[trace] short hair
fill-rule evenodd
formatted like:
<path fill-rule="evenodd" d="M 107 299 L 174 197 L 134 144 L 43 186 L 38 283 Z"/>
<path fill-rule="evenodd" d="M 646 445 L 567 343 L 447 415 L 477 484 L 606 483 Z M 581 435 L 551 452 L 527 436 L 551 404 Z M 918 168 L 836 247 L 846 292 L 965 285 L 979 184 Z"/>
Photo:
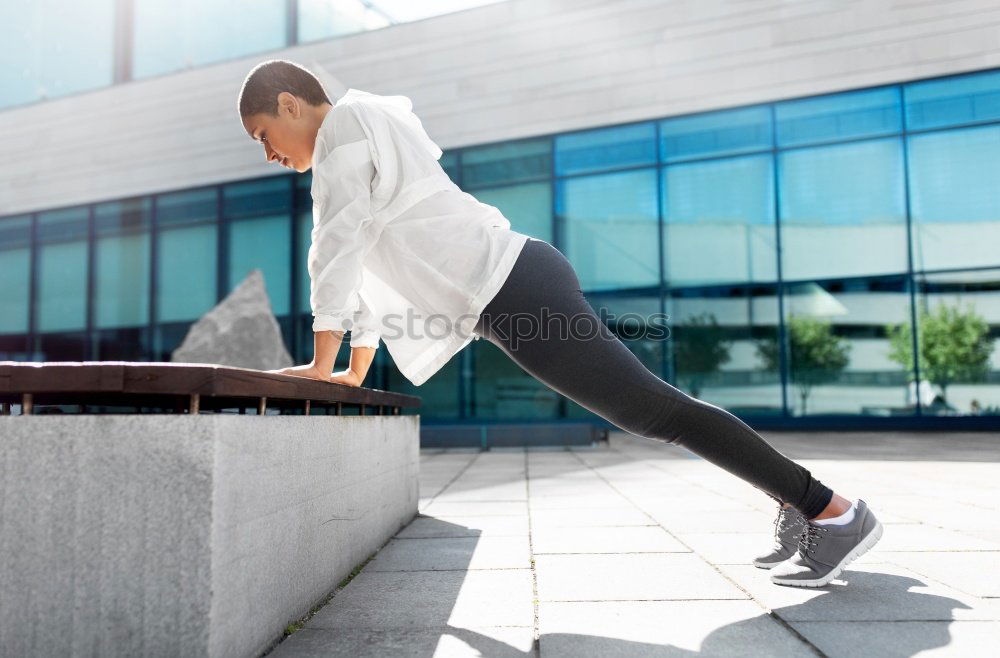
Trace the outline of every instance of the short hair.
<path fill-rule="evenodd" d="M 246 77 L 241 88 L 238 101 L 238 110 L 242 119 L 260 113 L 265 113 L 273 117 L 278 116 L 278 105 L 277 96 L 284 91 L 288 92 L 314 106 L 318 106 L 324 103 L 332 104 L 317 77 L 305 68 L 288 60 L 274 59 L 262 62 L 254 67 Z"/>

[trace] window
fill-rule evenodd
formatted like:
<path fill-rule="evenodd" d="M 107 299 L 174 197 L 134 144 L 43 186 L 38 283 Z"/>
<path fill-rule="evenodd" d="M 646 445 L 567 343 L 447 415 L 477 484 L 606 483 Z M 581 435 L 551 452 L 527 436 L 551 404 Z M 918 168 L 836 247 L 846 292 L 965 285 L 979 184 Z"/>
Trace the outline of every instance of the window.
<path fill-rule="evenodd" d="M 476 189 L 471 192 L 479 201 L 497 207 L 510 222 L 512 230 L 551 242 L 553 238 L 552 233 L 552 186 L 550 181 L 530 183 L 493 188 Z"/>
<path fill-rule="evenodd" d="M 992 266 L 1000 262 L 996 247 L 1000 242 L 1000 126 L 984 126 L 972 128 L 914 135 L 909 137 L 910 184 L 914 266 L 915 270 Z"/>
<path fill-rule="evenodd" d="M 248 0 L 239 3 L 225 2 L 218 0 L 137 0 L 134 4 L 133 78 L 138 79 L 279 48 L 286 46 L 287 34 L 286 27 L 287 13 L 285 0 Z M 91 25 L 92 21 L 84 20 L 77 24 Z"/>
<path fill-rule="evenodd" d="M 4 27 L 4 66 L 0 68 L 0 106 L 19 105 L 103 87 L 113 83 L 114 70 L 113 57 L 115 0 L 89 0 L 85 2 L 64 2 L 57 0 L 32 0 L 32 2 L 0 2 L 0 22 Z"/>
<path fill-rule="evenodd" d="M 557 214 L 562 224 L 561 250 L 573 262 L 585 291 L 640 286 L 658 285 L 660 279 L 656 169 L 650 169 L 565 179 L 557 184 Z"/>
<path fill-rule="evenodd" d="M 40 213 L 38 217 L 38 283 L 36 303 L 36 327 L 39 332 L 47 332 L 85 330 L 87 323 L 88 236 L 89 210 L 85 207 Z"/>
<path fill-rule="evenodd" d="M 655 164 L 657 159 L 657 149 L 654 123 L 642 123 L 557 136 L 555 143 L 556 174 L 560 176 Z"/>
<path fill-rule="evenodd" d="M 908 130 L 924 130 L 1000 119 L 1000 70 L 911 83 L 904 86 L 904 95 L 906 103 L 906 122 Z"/>
<path fill-rule="evenodd" d="M 672 286 L 725 282 L 772 281 L 777 280 L 772 157 L 768 154 L 671 165 L 663 169 L 664 259 L 667 283 Z"/>
<path fill-rule="evenodd" d="M 291 180 L 287 175 L 253 182 L 229 185 L 223 189 L 224 212 L 228 225 L 228 241 L 229 259 L 227 287 L 223 294 L 228 294 L 246 278 L 254 268 L 262 271 L 273 313 L 277 316 L 287 315 L 290 311 L 291 261 Z"/>
<path fill-rule="evenodd" d="M 150 242 L 150 222 L 151 200 L 147 198 L 101 204 L 95 207 L 95 310 L 94 323 L 96 328 L 114 328 L 147 325 L 149 320 Z"/>
<path fill-rule="evenodd" d="M 906 271 L 908 267 L 902 157 L 902 147 L 899 137 L 787 151 L 779 154 L 780 202 L 780 224 L 783 260 L 783 279 L 790 280 Z"/>
<path fill-rule="evenodd" d="M 551 152 L 552 146 L 549 139 L 525 141 L 467 149 L 462 154 L 462 187 L 470 190 L 484 187 L 550 178 L 552 163 Z"/>
<path fill-rule="evenodd" d="M 157 297 L 156 320 L 161 323 L 191 323 L 216 304 L 217 248 L 217 191 L 213 188 L 160 195 L 156 200 L 157 227 Z"/>
<path fill-rule="evenodd" d="M 3 283 L 3 293 L 0 297 L 0 335 L 26 333 L 29 327 L 28 321 L 31 268 L 31 216 L 0 218 L 0 279 Z"/>
<path fill-rule="evenodd" d="M 777 363 L 762 357 L 757 350 L 758 343 L 774 345 L 778 334 L 777 286 L 772 284 L 741 284 L 670 287 L 665 308 L 669 338 L 665 343 L 671 383 L 694 397 L 725 408 L 736 414 L 772 415 L 782 413 L 782 395 L 780 370 Z"/>
<path fill-rule="evenodd" d="M 901 129 L 901 114 L 898 87 L 885 87 L 876 89 L 834 94 L 775 104 L 776 134 L 778 147 L 785 147 L 879 136 L 898 133 Z"/>
<path fill-rule="evenodd" d="M 704 113 L 668 119 L 660 122 L 660 157 L 663 162 L 670 163 L 691 159 L 752 152 L 772 149 L 771 110 L 766 105 L 725 111 Z"/>
<path fill-rule="evenodd" d="M 788 403 L 791 415 L 852 414 L 879 416 L 913 415 L 915 408 L 907 402 L 907 382 L 912 370 L 891 358 L 892 344 L 886 325 L 910 327 L 910 298 L 904 275 L 890 277 L 816 280 L 795 282 L 788 287 L 784 302 L 787 354 Z M 757 354 L 769 366 L 777 365 L 777 345 L 772 341 L 761 341 Z M 909 350 L 905 340 L 901 346 L 905 357 Z"/>

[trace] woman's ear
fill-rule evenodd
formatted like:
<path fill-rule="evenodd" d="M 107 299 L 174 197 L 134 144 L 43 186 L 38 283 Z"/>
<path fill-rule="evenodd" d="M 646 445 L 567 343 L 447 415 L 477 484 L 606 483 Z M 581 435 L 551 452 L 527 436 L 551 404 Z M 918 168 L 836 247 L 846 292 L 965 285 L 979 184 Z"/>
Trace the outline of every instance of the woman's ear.
<path fill-rule="evenodd" d="M 290 117 L 291 118 L 295 119 L 299 118 L 301 109 L 300 107 L 298 98 L 289 92 L 280 92 L 278 96 L 278 101 L 279 107 L 284 107 Z"/>

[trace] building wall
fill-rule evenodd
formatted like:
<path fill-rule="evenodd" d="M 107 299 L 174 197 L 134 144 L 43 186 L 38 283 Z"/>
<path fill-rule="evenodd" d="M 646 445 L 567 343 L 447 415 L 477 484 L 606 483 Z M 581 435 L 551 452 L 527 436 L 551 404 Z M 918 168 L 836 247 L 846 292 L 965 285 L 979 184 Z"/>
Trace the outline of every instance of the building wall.
<path fill-rule="evenodd" d="M 0 112 L 0 139 L 8 156 L 0 164 L 0 216 L 280 173 L 244 134 L 234 108 L 240 83 L 252 64 L 268 57 L 282 57 L 329 70 L 328 91 L 337 98 L 350 86 L 376 93 L 409 95 L 432 138 L 448 148 L 679 114 L 1000 66 L 996 37 L 1000 6 L 990 0 L 931 1 L 647 0 L 514 0 L 328 41 L 289 48 Z"/>

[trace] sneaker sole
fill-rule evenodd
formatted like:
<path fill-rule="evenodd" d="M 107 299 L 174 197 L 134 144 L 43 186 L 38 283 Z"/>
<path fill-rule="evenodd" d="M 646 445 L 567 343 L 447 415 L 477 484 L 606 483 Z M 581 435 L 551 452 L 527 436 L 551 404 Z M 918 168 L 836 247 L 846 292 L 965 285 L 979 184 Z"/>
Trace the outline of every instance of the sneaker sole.
<path fill-rule="evenodd" d="M 879 541 L 883 533 L 883 525 L 876 519 L 876 524 L 866 537 L 850 552 L 842 559 L 840 563 L 824 576 L 818 579 L 806 580 L 771 578 L 772 582 L 776 584 L 807 587 L 819 587 L 824 586 L 834 579 L 853 561 L 865 553 Z"/>
<path fill-rule="evenodd" d="M 773 562 L 759 562 L 755 560 L 753 563 L 754 567 L 765 569 L 771 569 L 782 563 L 785 560 Z"/>

